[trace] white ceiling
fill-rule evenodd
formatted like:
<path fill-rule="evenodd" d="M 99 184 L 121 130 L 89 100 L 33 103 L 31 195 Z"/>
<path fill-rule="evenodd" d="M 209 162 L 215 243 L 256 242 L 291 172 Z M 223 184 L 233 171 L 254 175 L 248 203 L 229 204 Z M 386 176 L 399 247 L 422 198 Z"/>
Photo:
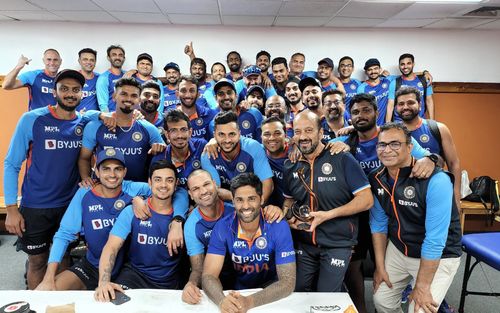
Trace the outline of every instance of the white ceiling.
<path fill-rule="evenodd" d="M 436 0 L 437 3 L 423 3 L 418 0 L 324 0 L 320 1 L 312 0 L 299 1 L 295 0 L 0 0 L 0 21 L 49 21 L 170 24 L 247 26 L 335 27 L 342 28 L 420 28 L 443 29 L 500 29 L 500 16 L 486 17 L 464 17 L 463 14 L 484 6 L 500 6 L 500 0 L 486 0 L 479 3 L 461 3 L 451 0 Z"/>

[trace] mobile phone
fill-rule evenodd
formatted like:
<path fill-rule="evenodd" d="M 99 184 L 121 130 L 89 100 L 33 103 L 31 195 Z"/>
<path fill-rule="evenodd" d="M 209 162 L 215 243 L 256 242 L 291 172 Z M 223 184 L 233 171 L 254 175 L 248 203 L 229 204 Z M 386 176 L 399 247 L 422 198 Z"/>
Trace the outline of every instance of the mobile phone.
<path fill-rule="evenodd" d="M 131 300 L 131 298 L 125 294 L 119 291 L 116 291 L 115 289 L 115 299 L 112 299 L 111 302 L 112 303 L 116 305 L 120 305 Z"/>

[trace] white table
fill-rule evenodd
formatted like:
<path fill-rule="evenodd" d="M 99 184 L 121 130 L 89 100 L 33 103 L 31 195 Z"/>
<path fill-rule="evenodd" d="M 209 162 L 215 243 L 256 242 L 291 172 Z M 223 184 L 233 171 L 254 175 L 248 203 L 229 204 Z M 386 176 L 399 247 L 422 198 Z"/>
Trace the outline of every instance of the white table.
<path fill-rule="evenodd" d="M 132 312 L 136 313 L 203 312 L 218 312 L 217 308 L 204 294 L 201 304 L 195 305 L 184 304 L 181 300 L 181 290 L 165 290 L 137 289 L 125 291 L 131 297 L 131 301 L 118 306 L 111 303 L 100 303 L 95 301 L 93 297 L 93 291 L 56 291 L 52 292 L 46 291 L 0 291 L 0 307 L 12 302 L 23 301 L 29 302 L 31 309 L 40 313 L 44 313 L 47 306 L 61 305 L 75 303 L 76 313 L 89 313 L 114 312 L 125 313 Z M 320 313 L 329 312 L 342 313 L 352 302 L 347 293 L 294 293 L 288 297 L 276 302 L 250 310 L 250 312 L 268 312 L 277 313 L 284 312 L 311 313 L 311 306 L 330 306 L 337 305 L 341 309 L 334 311 L 312 311 Z M 257 290 L 240 291 L 244 295 L 249 295 Z"/>

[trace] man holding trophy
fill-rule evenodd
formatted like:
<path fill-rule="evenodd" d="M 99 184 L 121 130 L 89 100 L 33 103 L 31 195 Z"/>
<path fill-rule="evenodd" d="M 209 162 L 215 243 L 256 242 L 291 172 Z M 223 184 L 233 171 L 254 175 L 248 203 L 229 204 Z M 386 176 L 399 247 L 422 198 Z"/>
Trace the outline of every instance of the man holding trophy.
<path fill-rule="evenodd" d="M 319 116 L 306 110 L 296 116 L 293 123 L 294 133 L 293 139 L 301 154 L 296 163 L 286 160 L 284 166 L 284 207 L 296 244 L 296 258 L 297 270 L 296 291 L 339 292 L 350 260 L 352 246 L 356 244 L 358 221 L 355 214 L 368 209 L 373 205 L 373 199 L 369 183 L 358 162 L 348 152 L 332 155 L 321 141 L 323 133 Z"/>

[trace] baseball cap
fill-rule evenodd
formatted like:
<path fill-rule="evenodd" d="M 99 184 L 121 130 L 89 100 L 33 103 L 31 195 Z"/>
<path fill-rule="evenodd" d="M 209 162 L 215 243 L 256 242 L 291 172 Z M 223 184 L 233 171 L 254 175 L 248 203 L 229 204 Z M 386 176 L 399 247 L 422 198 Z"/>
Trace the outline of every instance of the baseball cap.
<path fill-rule="evenodd" d="M 333 62 L 330 58 L 327 57 L 322 59 L 318 62 L 318 66 L 319 65 L 322 63 L 326 63 L 329 67 L 333 68 L 334 67 L 334 63 Z"/>
<path fill-rule="evenodd" d="M 150 61 L 153 65 L 153 59 L 151 55 L 147 53 L 142 53 L 140 54 L 139 54 L 137 58 L 137 62 L 138 62 L 145 59 Z"/>
<path fill-rule="evenodd" d="M 254 85 L 249 88 L 248 88 L 247 92 L 247 96 L 251 94 L 252 92 L 256 91 L 260 92 L 263 98 L 265 97 L 265 92 L 263 88 L 261 86 L 257 85 Z"/>
<path fill-rule="evenodd" d="M 221 78 L 214 86 L 214 92 L 217 93 L 220 88 L 224 86 L 228 86 L 231 87 L 236 93 L 236 90 L 233 82 L 225 78 Z"/>
<path fill-rule="evenodd" d="M 243 72 L 245 78 L 251 75 L 260 75 L 261 73 L 261 69 L 255 65 L 251 65 L 247 67 L 246 67 Z"/>
<path fill-rule="evenodd" d="M 85 85 L 85 77 L 79 72 L 75 70 L 69 69 L 64 69 L 57 74 L 54 81 L 54 85 L 58 83 L 61 80 L 67 78 L 71 78 L 76 80 L 80 83 L 82 87 Z"/>
<path fill-rule="evenodd" d="M 107 160 L 116 160 L 120 162 L 125 166 L 125 161 L 123 153 L 119 150 L 112 148 L 106 148 L 98 153 L 96 163 L 96 167 L 100 167 L 98 166 L 103 162 Z"/>
<path fill-rule="evenodd" d="M 316 78 L 312 77 L 307 77 L 300 80 L 299 84 L 299 88 L 301 92 L 308 86 L 316 86 L 321 88 L 321 84 Z"/>
<path fill-rule="evenodd" d="M 173 62 L 170 62 L 168 63 L 164 66 L 163 70 L 166 71 L 169 69 L 173 69 L 179 72 L 180 72 L 180 69 L 178 64 Z"/>
<path fill-rule="evenodd" d="M 365 63 L 364 70 L 367 70 L 369 67 L 374 66 L 376 65 L 380 67 L 380 63 L 378 59 L 374 58 L 372 58 L 368 59 Z"/>

